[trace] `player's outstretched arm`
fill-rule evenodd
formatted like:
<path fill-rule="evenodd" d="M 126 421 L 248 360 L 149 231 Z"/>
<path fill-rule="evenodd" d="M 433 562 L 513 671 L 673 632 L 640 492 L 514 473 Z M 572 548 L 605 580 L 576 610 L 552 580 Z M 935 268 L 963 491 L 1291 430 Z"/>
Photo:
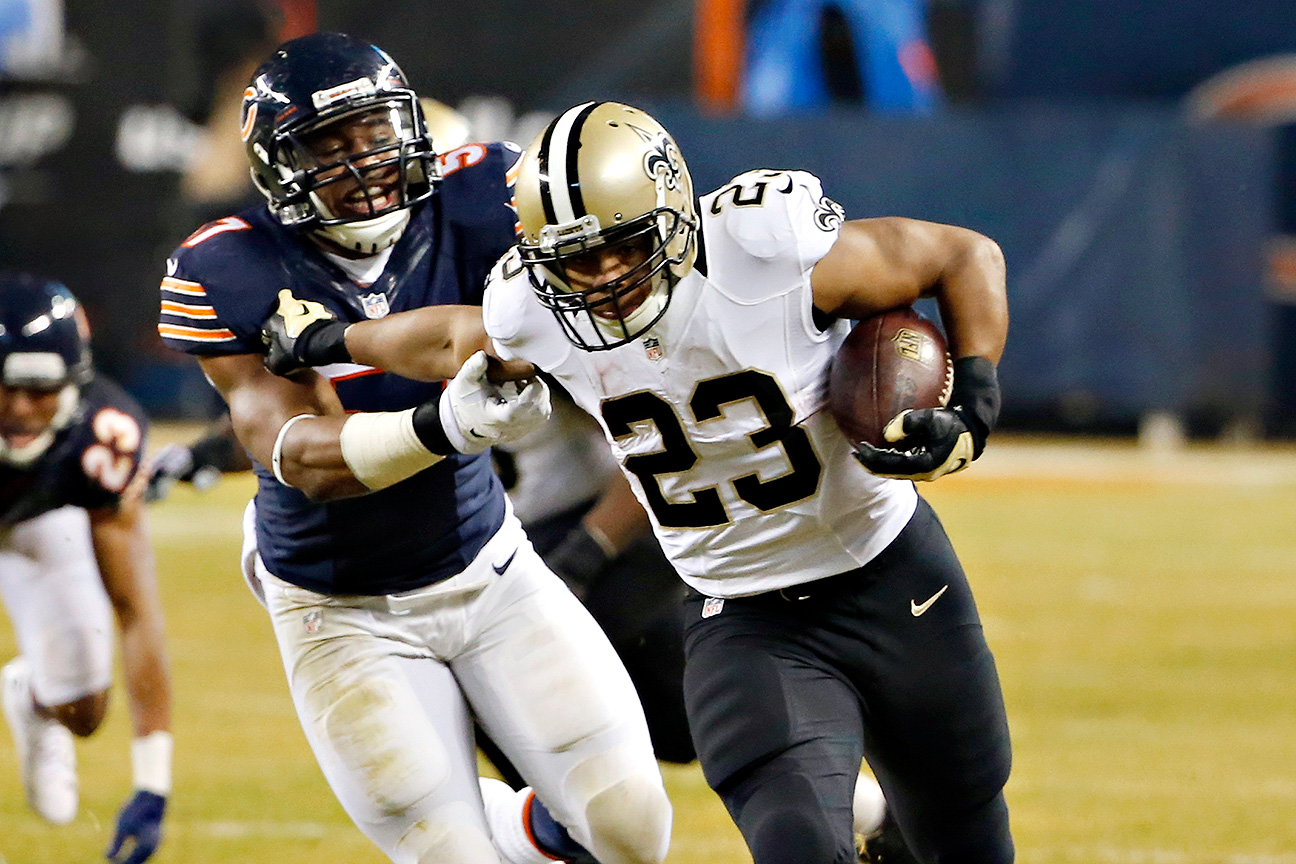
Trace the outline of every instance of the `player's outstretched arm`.
<path fill-rule="evenodd" d="M 438 305 L 402 312 L 379 319 L 348 324 L 336 320 L 322 304 L 299 300 L 286 288 L 280 292 L 280 305 L 263 325 L 262 337 L 267 347 L 266 368 L 279 375 L 288 374 L 304 368 L 344 362 L 358 362 L 415 380 L 431 381 L 451 379 L 470 356 L 480 350 L 492 353 L 482 322 L 480 306 Z M 494 381 L 517 380 L 534 376 L 534 366 L 518 361 L 504 361 L 490 357 L 489 378 Z"/>
<path fill-rule="evenodd" d="M 118 815 L 113 839 L 106 853 L 109 860 L 139 864 L 151 856 L 160 842 L 162 820 L 171 786 L 170 686 L 163 631 L 163 619 L 142 498 L 148 471 L 140 470 L 116 506 L 89 510 L 92 541 L 100 574 L 120 628 L 122 660 L 133 727 L 132 758 L 134 792 Z"/>
<path fill-rule="evenodd" d="M 437 380 L 451 377 L 468 357 L 480 350 L 489 356 L 489 377 L 493 382 L 531 378 L 536 370 L 531 364 L 520 361 L 506 361 L 495 358 L 481 318 L 482 308 L 474 306 L 434 306 L 407 311 L 376 320 L 359 322 L 347 328 L 345 339 L 350 356 L 357 362 L 375 366 L 415 380 Z"/>
<path fill-rule="evenodd" d="M 1005 267 L 1002 252 L 992 240 L 966 228 L 901 218 L 882 218 L 846 222 L 829 253 L 816 264 L 810 276 L 816 308 L 838 317 L 863 318 L 931 296 L 936 297 L 955 362 L 952 394 L 946 408 L 911 411 L 893 419 L 886 432 L 891 448 L 857 445 L 857 456 L 865 468 L 878 475 L 928 481 L 960 469 L 979 457 L 999 414 L 1000 396 L 995 365 L 1005 349 L 1008 321 Z"/>
<path fill-rule="evenodd" d="M 524 435 L 549 418 L 549 391 L 538 379 L 508 390 L 486 382 L 487 357 L 479 351 L 467 359 L 448 383 L 442 397 L 403 411 L 346 414 L 333 391 L 317 374 L 307 371 L 286 379 L 268 372 L 258 354 L 202 358 L 202 369 L 228 402 L 237 438 L 261 464 L 270 467 L 278 481 L 321 501 L 373 492 L 412 476 L 453 453 L 475 454 L 505 440 Z"/>

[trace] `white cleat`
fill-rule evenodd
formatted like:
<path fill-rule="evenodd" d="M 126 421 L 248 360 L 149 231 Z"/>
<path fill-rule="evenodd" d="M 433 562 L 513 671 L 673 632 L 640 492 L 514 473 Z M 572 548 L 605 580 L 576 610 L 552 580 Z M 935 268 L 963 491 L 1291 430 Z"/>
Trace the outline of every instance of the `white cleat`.
<path fill-rule="evenodd" d="M 54 719 L 41 717 L 35 712 L 30 681 L 30 671 L 26 659 L 20 656 L 12 660 L 0 670 L 3 710 L 13 738 L 22 782 L 28 803 L 41 817 L 54 824 L 67 824 L 75 818 L 78 807 L 78 785 L 75 748 L 72 733 Z"/>

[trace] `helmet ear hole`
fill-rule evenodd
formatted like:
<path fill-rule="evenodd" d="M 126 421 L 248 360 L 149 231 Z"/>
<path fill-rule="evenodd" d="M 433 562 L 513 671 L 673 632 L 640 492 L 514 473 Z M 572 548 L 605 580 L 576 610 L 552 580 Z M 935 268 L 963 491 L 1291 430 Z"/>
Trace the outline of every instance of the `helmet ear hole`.
<path fill-rule="evenodd" d="M 409 208 L 431 196 L 436 181 L 435 158 L 416 95 L 391 57 L 360 39 L 337 33 L 315 33 L 284 43 L 254 73 L 243 100 L 244 140 L 254 183 L 266 198 L 268 207 L 283 225 L 306 228 L 364 222 Z M 326 152 L 317 147 L 320 132 L 340 145 Z M 365 199 L 362 205 L 351 206 L 357 188 Z M 337 185 L 326 195 L 313 195 L 331 182 Z M 332 201 L 327 208 L 318 206 L 325 199 Z"/>
<path fill-rule="evenodd" d="M 269 200 L 271 197 L 271 192 L 257 171 L 253 168 L 249 168 L 249 173 L 253 184 L 257 191 Z"/>

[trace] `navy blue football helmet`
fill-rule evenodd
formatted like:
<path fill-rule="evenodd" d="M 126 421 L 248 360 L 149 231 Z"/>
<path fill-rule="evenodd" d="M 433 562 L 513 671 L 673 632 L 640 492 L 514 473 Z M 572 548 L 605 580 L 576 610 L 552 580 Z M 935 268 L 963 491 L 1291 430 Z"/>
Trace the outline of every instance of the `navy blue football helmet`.
<path fill-rule="evenodd" d="M 80 387 L 93 376 L 89 342 L 89 328 L 83 311 L 69 290 L 60 283 L 21 273 L 0 274 L 0 382 L 7 388 L 57 393 L 57 408 L 47 426 L 16 439 L 7 430 L 0 437 L 0 463 L 22 468 L 32 465 L 52 445 L 58 432 L 69 424 L 77 414 L 80 401 Z"/>
<path fill-rule="evenodd" d="M 242 99 L 242 132 L 254 182 L 268 200 L 269 209 L 285 225 L 310 228 L 347 249 L 369 255 L 391 245 L 400 236 L 409 217 L 408 208 L 431 196 L 440 172 L 418 99 L 392 57 L 371 44 L 341 33 L 315 33 L 286 42 L 255 71 Z M 318 193 L 332 183 L 345 192 L 347 206 L 335 213 Z M 360 136 L 337 141 L 345 127 L 351 133 L 362 124 L 365 130 Z"/>
<path fill-rule="evenodd" d="M 81 385 L 92 376 L 88 325 L 78 302 L 63 284 L 24 273 L 0 274 L 0 381 L 7 387 L 55 391 L 69 384 Z"/>

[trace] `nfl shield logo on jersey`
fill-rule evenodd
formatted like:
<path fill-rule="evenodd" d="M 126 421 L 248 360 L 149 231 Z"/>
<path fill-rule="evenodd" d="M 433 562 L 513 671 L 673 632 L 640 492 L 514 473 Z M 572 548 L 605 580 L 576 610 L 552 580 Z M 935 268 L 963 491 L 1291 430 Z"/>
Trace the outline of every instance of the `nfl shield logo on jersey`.
<path fill-rule="evenodd" d="M 316 609 L 307 613 L 303 618 L 304 629 L 307 634 L 314 634 L 318 632 L 322 625 L 322 614 L 320 610 Z"/>
<path fill-rule="evenodd" d="M 706 598 L 702 607 L 701 618 L 707 618 L 712 617 L 718 614 L 722 611 L 724 603 L 724 598 Z"/>
<path fill-rule="evenodd" d="M 664 355 L 660 345 L 660 341 L 655 337 L 649 337 L 643 338 L 642 343 L 647 356 L 650 360 L 657 361 L 661 360 Z"/>
<path fill-rule="evenodd" d="M 365 316 L 370 319 L 375 319 L 385 317 L 390 311 L 388 300 L 385 293 L 373 293 L 366 295 L 362 295 L 360 299 L 362 304 Z"/>

